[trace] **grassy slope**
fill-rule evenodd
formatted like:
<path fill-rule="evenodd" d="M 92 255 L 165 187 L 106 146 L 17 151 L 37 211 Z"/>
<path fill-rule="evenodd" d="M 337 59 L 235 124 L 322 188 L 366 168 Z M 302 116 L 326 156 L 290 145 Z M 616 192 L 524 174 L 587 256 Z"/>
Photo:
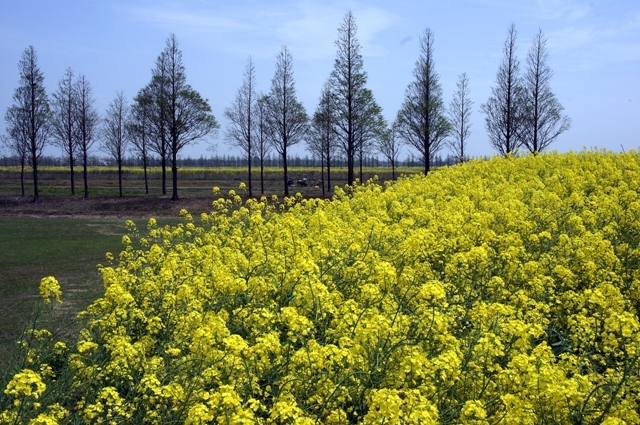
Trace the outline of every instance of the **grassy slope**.
<path fill-rule="evenodd" d="M 63 303 L 55 308 L 52 316 L 43 318 L 45 324 L 73 323 L 76 314 L 102 295 L 103 287 L 96 265 L 105 262 L 105 252 L 113 252 L 116 256 L 121 247 L 121 238 L 125 231 L 125 218 L 68 218 L 0 217 L 0 313 L 0 366 L 8 358 L 7 354 L 12 351 L 14 343 L 33 314 L 36 303 L 39 299 L 39 284 L 42 277 L 52 275 L 59 280 L 63 293 Z M 135 220 L 142 230 L 146 220 Z M 164 219 L 161 223 L 175 223 L 177 219 Z"/>

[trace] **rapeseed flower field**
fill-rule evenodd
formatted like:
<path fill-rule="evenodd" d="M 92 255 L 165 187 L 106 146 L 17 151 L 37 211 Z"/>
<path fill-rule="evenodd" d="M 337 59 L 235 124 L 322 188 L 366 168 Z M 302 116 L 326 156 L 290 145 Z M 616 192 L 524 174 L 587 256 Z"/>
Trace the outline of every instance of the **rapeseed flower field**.
<path fill-rule="evenodd" d="M 183 210 L 184 224 L 160 228 L 153 219 L 144 230 L 129 222 L 121 251 L 101 267 L 106 293 L 81 314 L 86 322 L 75 347 L 68 347 L 45 330 L 33 329 L 23 343 L 28 354 L 23 366 L 3 390 L 0 423 L 184 424 L 640 424 L 640 269 L 640 156 L 636 153 L 586 152 L 474 161 L 381 186 L 374 182 L 338 189 L 332 201 L 301 198 L 244 200 L 234 191 L 214 201 L 212 211 L 196 219 Z M 46 277 L 41 289 L 45 302 L 63 300 L 54 277 Z"/>

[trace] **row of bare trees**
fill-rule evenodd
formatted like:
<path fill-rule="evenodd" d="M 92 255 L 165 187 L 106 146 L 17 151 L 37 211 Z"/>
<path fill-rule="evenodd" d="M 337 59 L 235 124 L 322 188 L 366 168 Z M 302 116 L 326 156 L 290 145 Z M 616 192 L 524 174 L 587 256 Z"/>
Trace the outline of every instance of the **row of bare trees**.
<path fill-rule="evenodd" d="M 420 40 L 420 54 L 413 73 L 414 79 L 407 87 L 404 101 L 393 123 L 389 126 L 367 83 L 354 15 L 348 12 L 338 30 L 337 51 L 333 70 L 322 88 L 315 113 L 308 119 L 304 109 L 295 96 L 291 56 L 286 46 L 278 56 L 275 74 L 269 94 L 258 94 L 255 81 L 255 70 L 252 59 L 248 60 L 243 82 L 231 107 L 224 110 L 228 121 L 226 139 L 241 149 L 247 157 L 249 179 L 251 183 L 251 158 L 264 158 L 271 146 L 283 157 L 285 194 L 288 194 L 286 154 L 289 147 L 305 139 L 308 150 L 322 161 L 322 181 L 326 170 L 327 188 L 331 187 L 331 163 L 335 157 L 347 158 L 348 184 L 355 182 L 355 171 L 359 165 L 362 180 L 362 159 L 373 151 L 383 155 L 390 163 L 395 178 L 395 168 L 402 146 L 406 145 L 418 152 L 424 165 L 424 174 L 428 173 L 434 157 L 446 145 L 460 162 L 467 158 L 467 146 L 471 131 L 471 117 L 473 102 L 470 97 L 469 80 L 465 72 L 460 75 L 449 107 L 445 106 L 439 75 L 434 68 L 434 33 L 427 28 Z M 546 40 L 540 30 L 528 55 L 525 77 L 520 77 L 515 50 L 515 28 L 512 24 L 505 47 L 505 55 L 497 76 L 497 83 L 488 102 L 480 107 L 486 118 L 486 127 L 491 143 L 500 154 L 509 154 L 524 145 L 533 155 L 545 149 L 570 126 L 570 118 L 561 114 L 563 109 L 550 88 L 549 81 L 552 74 L 547 62 Z M 250 182 L 248 194 L 253 194 Z"/>
<path fill-rule="evenodd" d="M 348 184 L 355 183 L 357 168 L 362 181 L 363 158 L 375 152 L 382 155 L 391 163 L 393 176 L 401 149 L 405 145 L 418 152 L 426 175 L 437 153 L 447 145 L 459 162 L 465 160 L 471 129 L 472 103 L 467 75 L 460 74 L 450 105 L 445 107 L 440 79 L 434 60 L 434 35 L 428 27 L 420 39 L 420 52 L 401 107 L 393 123 L 388 124 L 367 83 L 355 19 L 349 11 L 338 29 L 334 67 L 322 88 L 314 114 L 310 118 L 296 94 L 292 55 L 285 45 L 278 54 L 270 89 L 266 94 L 257 91 L 255 65 L 249 56 L 241 85 L 233 102 L 224 112 L 227 121 L 226 140 L 240 149 L 247 160 L 249 196 L 253 196 L 251 165 L 255 157 L 260 159 L 260 191 L 264 193 L 264 160 L 272 149 L 282 158 L 285 196 L 289 196 L 288 159 L 292 146 L 304 141 L 309 151 L 322 162 L 322 189 L 331 187 L 331 166 L 336 157 L 347 159 Z M 157 59 L 149 83 L 138 92 L 131 105 L 120 91 L 101 119 L 95 109 L 91 86 L 84 76 L 75 77 L 71 68 L 67 70 L 49 104 L 33 46 L 26 49 L 19 64 L 21 82 L 14 95 L 14 104 L 6 112 L 7 134 L 2 140 L 23 162 L 32 166 L 35 197 L 37 201 L 37 163 L 45 145 L 51 140 L 61 148 L 69 162 L 71 193 L 75 195 L 74 166 L 78 161 L 84 165 L 84 194 L 88 197 L 87 158 L 89 149 L 99 140 L 101 149 L 112 157 L 118 165 L 119 186 L 122 197 L 122 163 L 128 150 L 143 160 L 145 188 L 148 194 L 147 168 L 151 154 L 160 158 L 162 171 L 162 194 L 166 194 L 167 167 L 172 169 L 172 200 L 178 200 L 178 156 L 184 147 L 200 139 L 215 135 L 219 126 L 207 101 L 187 83 L 181 52 L 176 37 L 171 34 Z M 562 114 L 563 109 L 550 88 L 551 71 L 547 63 L 546 40 L 540 30 L 527 57 L 524 77 L 520 75 L 516 51 L 516 29 L 511 24 L 491 98 L 481 106 L 490 142 L 499 153 L 508 155 L 524 145 L 533 155 L 542 151 L 570 126 L 570 119 Z"/>
<path fill-rule="evenodd" d="M 89 197 L 87 170 L 89 151 L 96 145 L 116 161 L 118 168 L 119 193 L 122 197 L 122 166 L 127 152 L 131 150 L 142 159 L 145 176 L 145 186 L 148 194 L 147 167 L 151 153 L 155 153 L 161 158 L 162 172 L 162 192 L 166 194 L 166 167 L 170 164 L 172 173 L 172 200 L 178 200 L 177 160 L 179 153 L 186 145 L 215 133 L 219 126 L 207 101 L 186 82 L 185 69 L 176 37 L 172 34 L 167 40 L 165 48 L 159 56 L 152 72 L 151 82 L 141 90 L 130 106 L 123 92 L 118 92 L 101 118 L 95 107 L 92 86 L 84 75 L 76 77 L 71 69 L 67 69 L 50 103 L 44 85 L 44 76 L 37 64 L 37 55 L 32 45 L 25 50 L 19 63 L 20 83 L 13 96 L 14 103 L 6 111 L 7 135 L 2 136 L 2 144 L 19 159 L 22 166 L 22 194 L 24 195 L 24 169 L 27 164 L 33 169 L 34 201 L 38 201 L 38 162 L 47 144 L 53 144 L 60 147 L 70 166 L 70 180 L 71 194 L 75 196 L 74 166 L 80 162 L 83 166 L 84 196 Z"/>
<path fill-rule="evenodd" d="M 15 156 L 19 159 L 21 166 L 21 181 L 22 195 L 25 195 L 24 180 L 25 166 L 29 165 L 32 169 L 35 202 L 39 199 L 38 178 L 38 163 L 47 144 L 52 143 L 61 148 L 70 165 L 70 179 L 71 193 L 75 195 L 74 167 L 79 161 L 83 166 L 84 193 L 87 197 L 89 193 L 87 174 L 89 151 L 101 136 L 106 150 L 111 148 L 111 123 L 114 118 L 114 108 L 111 104 L 103 125 L 95 108 L 91 84 L 84 75 L 76 77 L 71 69 L 67 69 L 50 103 L 44 85 L 44 76 L 37 63 L 37 56 L 33 46 L 29 46 L 23 53 L 18 65 L 20 76 L 20 83 L 13 96 L 14 103 L 6 111 L 7 135 L 2 135 L 2 144 Z"/>
<path fill-rule="evenodd" d="M 516 56 L 516 29 L 513 23 L 509 29 L 503 52 L 503 60 L 497 73 L 496 84 L 488 101 L 480 106 L 485 116 L 485 124 L 491 145 L 502 155 L 513 153 L 523 146 L 532 154 L 537 154 L 547 148 L 560 134 L 569 129 L 571 121 L 569 117 L 562 114 L 563 108 L 550 88 L 550 80 L 553 74 L 548 64 L 547 41 L 540 29 L 535 36 L 527 58 L 524 77 L 519 74 L 519 62 Z M 425 175 L 429 170 L 429 164 L 437 152 L 447 145 L 460 162 L 464 161 L 467 148 L 467 141 L 471 133 L 471 115 L 473 102 L 470 97 L 469 81 L 465 72 L 459 76 L 456 89 L 448 109 L 444 105 L 439 77 L 434 67 L 433 54 L 433 33 L 427 28 L 420 42 L 421 53 L 414 70 L 415 80 L 408 85 L 404 102 L 393 125 L 393 133 L 399 134 L 401 140 L 419 152 L 423 159 Z"/>
<path fill-rule="evenodd" d="M 327 170 L 327 187 L 331 188 L 330 181 L 331 160 L 341 154 L 347 161 L 349 185 L 355 181 L 355 165 L 359 163 L 361 177 L 363 159 L 376 140 L 390 137 L 381 109 L 376 103 L 372 93 L 366 86 L 367 78 L 356 34 L 357 29 L 353 15 L 349 11 L 338 31 L 337 53 L 333 70 L 323 87 L 318 107 L 312 117 L 308 116 L 303 105 L 297 100 L 291 54 L 285 45 L 278 55 L 275 72 L 268 94 L 258 94 L 255 85 L 255 70 L 250 57 L 244 75 L 244 80 L 231 107 L 224 111 L 229 123 L 226 133 L 226 139 L 237 146 L 245 153 L 248 165 L 256 154 L 262 160 L 272 147 L 282 158 L 284 166 L 284 194 L 289 195 L 289 181 L 287 173 L 287 153 L 293 145 L 305 141 L 309 150 L 322 161 L 322 181 Z M 252 196 L 252 187 L 249 183 L 249 195 Z M 251 169 L 249 164 L 249 179 L 251 183 Z M 323 182 L 323 194 L 326 186 Z"/>

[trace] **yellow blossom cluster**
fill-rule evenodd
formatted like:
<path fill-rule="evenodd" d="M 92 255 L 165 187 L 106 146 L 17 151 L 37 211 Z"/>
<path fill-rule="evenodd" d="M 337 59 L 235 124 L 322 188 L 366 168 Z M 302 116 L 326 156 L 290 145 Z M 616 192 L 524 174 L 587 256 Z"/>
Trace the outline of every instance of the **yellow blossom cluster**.
<path fill-rule="evenodd" d="M 43 298 L 43 300 L 47 305 L 53 300 L 57 302 L 61 302 L 61 298 L 62 293 L 58 281 L 53 276 L 49 276 L 42 279 L 39 288 L 40 293 Z"/>
<path fill-rule="evenodd" d="M 336 190 L 332 201 L 291 197 L 283 200 L 251 199 L 244 201 L 234 192 L 213 202 L 213 212 L 201 215 L 198 222 L 185 210 L 183 224 L 161 228 L 152 220 L 143 238 L 132 225 L 122 251 L 102 272 L 106 293 L 83 313 L 87 323 L 68 359 L 74 378 L 74 416 L 89 423 L 186 424 L 498 424 L 577 423 L 640 424 L 640 163 L 638 153 L 581 152 L 471 162 L 381 186 L 374 182 Z"/>

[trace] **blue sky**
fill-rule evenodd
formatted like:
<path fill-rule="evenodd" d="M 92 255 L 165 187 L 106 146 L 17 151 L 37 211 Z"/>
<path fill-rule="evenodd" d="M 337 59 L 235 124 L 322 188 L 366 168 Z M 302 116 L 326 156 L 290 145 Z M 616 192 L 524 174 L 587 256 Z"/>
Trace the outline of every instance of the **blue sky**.
<path fill-rule="evenodd" d="M 222 128 L 217 138 L 185 149 L 184 156 L 211 155 L 206 146 L 213 143 L 218 154 L 234 152 L 224 140 L 224 108 L 230 105 L 241 82 L 248 56 L 254 59 L 259 89 L 268 92 L 275 67 L 275 56 L 285 44 L 292 52 L 298 97 L 310 115 L 314 112 L 321 89 L 333 67 L 337 29 L 349 9 L 356 18 L 368 84 L 388 121 L 392 122 L 401 104 L 419 54 L 419 37 L 428 26 L 434 33 L 436 70 L 440 75 L 445 102 L 448 106 L 459 75 L 465 71 L 469 77 L 473 111 L 469 152 L 473 155 L 492 155 L 479 106 L 488 99 L 501 58 L 508 27 L 513 22 L 518 32 L 518 54 L 522 69 L 533 38 L 539 27 L 548 39 L 549 63 L 554 72 L 551 87 L 573 121 L 571 129 L 560 137 L 551 148 L 563 152 L 595 147 L 621 151 L 640 147 L 640 3 L 636 0 L 567 0 L 335 1 L 279 0 L 273 1 L 137 0 L 1 0 L 0 13 L 0 110 L 3 118 L 19 79 L 17 64 L 24 49 L 31 44 L 36 49 L 48 94 L 52 95 L 67 66 L 86 77 L 93 84 L 97 110 L 102 114 L 120 89 L 130 99 L 150 81 L 151 71 L 168 35 L 174 32 L 181 46 L 188 82 L 208 100 Z M 48 148 L 47 154 L 58 155 L 56 148 Z M 5 132 L 4 119 L 0 125 L 0 135 Z"/>

